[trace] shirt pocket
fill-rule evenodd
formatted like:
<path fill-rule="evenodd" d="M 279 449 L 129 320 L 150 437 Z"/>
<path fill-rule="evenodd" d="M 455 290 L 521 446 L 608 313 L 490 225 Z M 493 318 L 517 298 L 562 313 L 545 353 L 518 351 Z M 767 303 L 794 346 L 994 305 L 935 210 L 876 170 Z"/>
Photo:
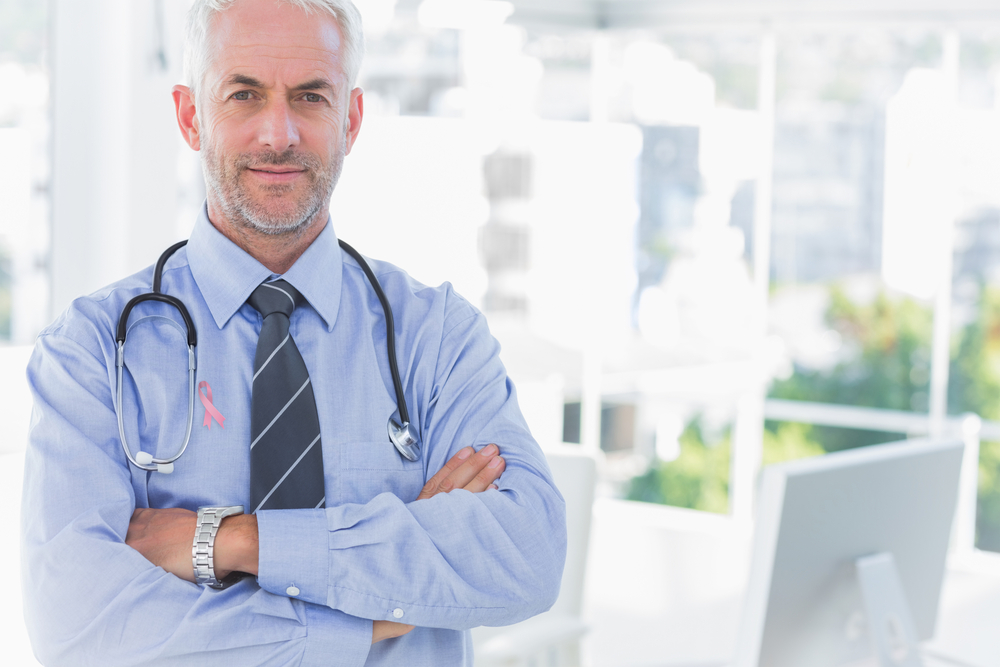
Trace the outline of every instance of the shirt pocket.
<path fill-rule="evenodd" d="M 342 477 L 341 482 L 345 502 L 365 503 L 382 493 L 389 492 L 408 503 L 416 499 L 425 482 L 422 459 L 412 462 L 404 459 L 387 438 L 380 441 L 355 441 L 339 443 L 338 447 Z"/>

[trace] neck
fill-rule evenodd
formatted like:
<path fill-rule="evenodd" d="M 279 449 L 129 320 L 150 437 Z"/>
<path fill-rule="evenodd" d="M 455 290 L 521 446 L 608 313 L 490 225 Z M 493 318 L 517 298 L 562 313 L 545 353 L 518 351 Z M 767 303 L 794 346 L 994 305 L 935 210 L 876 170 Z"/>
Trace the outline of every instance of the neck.
<path fill-rule="evenodd" d="M 285 274 L 325 228 L 329 216 L 325 207 L 312 219 L 295 230 L 279 234 L 269 234 L 263 233 L 243 223 L 231 220 L 210 198 L 208 202 L 208 216 L 211 223 L 217 230 L 275 274 Z"/>

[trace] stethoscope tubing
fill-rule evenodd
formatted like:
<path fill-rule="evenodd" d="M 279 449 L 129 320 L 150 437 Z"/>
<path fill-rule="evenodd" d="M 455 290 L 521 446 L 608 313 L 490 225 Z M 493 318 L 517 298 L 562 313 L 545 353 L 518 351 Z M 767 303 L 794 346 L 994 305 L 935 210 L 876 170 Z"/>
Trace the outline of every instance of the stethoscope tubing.
<path fill-rule="evenodd" d="M 189 359 L 189 367 L 188 371 L 189 383 L 188 412 L 186 430 L 182 447 L 173 457 L 162 459 L 149 456 L 149 461 L 140 461 L 132 455 L 126 439 L 123 417 L 123 405 L 122 394 L 123 388 L 124 350 L 125 340 L 121 340 L 118 345 L 116 356 L 117 376 L 116 405 L 117 418 L 120 437 L 123 449 L 130 462 L 137 467 L 148 472 L 172 472 L 172 465 L 185 451 L 190 441 L 193 426 L 194 414 L 194 403 L 196 388 L 196 358 L 194 345 L 188 345 Z M 141 449 L 139 454 L 146 454 Z"/>
<path fill-rule="evenodd" d="M 402 422 L 409 423 L 408 411 L 398 370 L 395 345 L 394 319 L 390 305 L 376 277 L 368 264 L 354 248 L 342 240 L 338 240 L 340 247 L 346 251 L 359 265 L 365 273 L 377 296 L 383 309 L 387 336 L 387 347 L 390 371 L 396 397 L 397 408 Z"/>
<path fill-rule="evenodd" d="M 171 255 L 186 244 L 186 240 L 174 244 L 165 250 L 158 259 L 154 268 L 151 292 L 138 295 L 128 302 L 121 313 L 116 333 L 117 347 L 116 351 L 117 381 L 115 404 L 121 444 L 125 454 L 131 464 L 144 471 L 168 473 L 172 472 L 174 462 L 180 458 L 188 446 L 193 428 L 196 387 L 196 357 L 197 333 L 194 323 L 182 301 L 176 297 L 162 293 L 161 289 L 164 266 Z M 123 414 L 123 388 L 125 345 L 129 315 L 133 308 L 140 303 L 147 300 L 159 301 L 172 306 L 181 314 L 186 327 L 189 357 L 189 392 L 187 424 L 183 443 L 179 451 L 172 457 L 160 459 L 140 450 L 138 455 L 133 456 L 126 439 Z M 390 372 L 396 398 L 396 403 L 401 423 L 397 423 L 390 415 L 387 426 L 389 439 L 402 456 L 411 461 L 419 460 L 420 453 L 420 439 L 414 427 L 409 422 L 409 416 L 398 368 L 395 344 L 394 320 L 390 304 L 370 266 L 356 250 L 344 241 L 339 240 L 339 246 L 355 260 L 363 271 L 376 294 L 383 310 L 386 327 L 387 344 Z"/>

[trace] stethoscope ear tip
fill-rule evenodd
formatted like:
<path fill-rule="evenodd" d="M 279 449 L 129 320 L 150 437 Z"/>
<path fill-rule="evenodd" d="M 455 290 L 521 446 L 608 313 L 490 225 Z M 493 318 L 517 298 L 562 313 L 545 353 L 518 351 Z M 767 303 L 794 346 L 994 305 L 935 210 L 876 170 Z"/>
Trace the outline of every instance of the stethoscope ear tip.
<path fill-rule="evenodd" d="M 153 457 L 150 453 L 143 451 L 139 451 L 135 456 L 134 463 L 139 467 L 149 472 L 157 472 L 167 474 L 173 473 L 174 465 L 171 461 L 166 463 L 160 462 L 155 462 Z"/>
<path fill-rule="evenodd" d="M 389 437 L 391 441 L 399 453 L 405 458 L 410 461 L 417 461 L 420 457 L 420 445 L 419 438 L 414 427 L 408 421 L 400 425 L 390 416 L 387 426 Z"/>

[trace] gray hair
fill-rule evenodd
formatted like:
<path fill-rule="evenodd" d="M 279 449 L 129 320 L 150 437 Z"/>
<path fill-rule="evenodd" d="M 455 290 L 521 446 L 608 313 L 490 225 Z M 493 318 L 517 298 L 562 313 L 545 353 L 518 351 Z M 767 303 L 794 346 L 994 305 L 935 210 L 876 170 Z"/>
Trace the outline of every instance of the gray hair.
<path fill-rule="evenodd" d="M 342 58 L 344 74 L 350 89 L 354 88 L 365 50 L 361 15 L 351 0 L 278 0 L 284 3 L 296 6 L 310 13 L 314 10 L 332 16 L 340 28 L 342 35 Z M 213 17 L 229 8 L 238 0 L 195 0 L 187 15 L 184 67 L 184 77 L 187 84 L 197 96 L 204 78 L 208 63 L 208 32 Z"/>

